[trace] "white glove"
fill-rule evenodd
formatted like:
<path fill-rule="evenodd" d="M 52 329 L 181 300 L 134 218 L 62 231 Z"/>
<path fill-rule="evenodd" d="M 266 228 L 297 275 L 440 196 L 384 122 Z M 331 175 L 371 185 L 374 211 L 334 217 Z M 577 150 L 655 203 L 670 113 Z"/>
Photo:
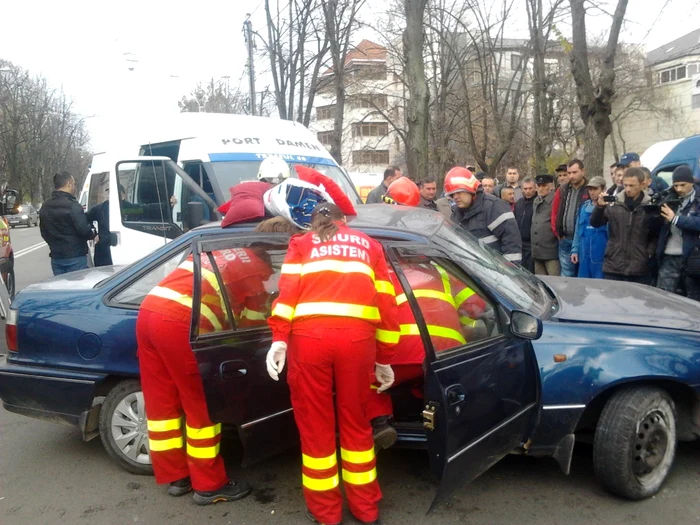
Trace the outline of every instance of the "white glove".
<path fill-rule="evenodd" d="M 381 393 L 389 388 L 393 385 L 395 378 L 394 372 L 390 365 L 383 365 L 375 362 L 375 376 L 380 385 L 377 392 Z"/>
<path fill-rule="evenodd" d="M 286 359 L 287 343 L 279 341 L 277 342 L 273 342 L 270 349 L 267 354 L 266 359 L 267 372 L 273 380 L 278 381 L 279 379 L 279 375 L 283 370 L 285 365 Z"/>

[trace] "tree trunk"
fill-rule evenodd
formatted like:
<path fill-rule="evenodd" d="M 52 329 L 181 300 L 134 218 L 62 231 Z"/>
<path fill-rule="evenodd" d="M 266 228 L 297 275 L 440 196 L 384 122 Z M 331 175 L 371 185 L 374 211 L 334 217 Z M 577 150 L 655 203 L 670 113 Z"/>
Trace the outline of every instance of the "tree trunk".
<path fill-rule="evenodd" d="M 403 34 L 403 41 L 406 70 L 406 76 L 409 94 L 406 111 L 406 115 L 408 131 L 406 152 L 407 172 L 412 179 L 419 181 L 428 176 L 429 93 L 426 78 L 423 52 L 424 36 L 423 30 L 424 16 L 427 0 L 404 0 L 404 5 L 406 17 L 406 28 Z"/>
<path fill-rule="evenodd" d="M 589 180 L 594 176 L 604 176 L 604 169 L 603 171 L 605 140 L 606 136 L 597 131 L 593 118 L 585 125 L 584 136 L 584 144 L 586 173 Z"/>

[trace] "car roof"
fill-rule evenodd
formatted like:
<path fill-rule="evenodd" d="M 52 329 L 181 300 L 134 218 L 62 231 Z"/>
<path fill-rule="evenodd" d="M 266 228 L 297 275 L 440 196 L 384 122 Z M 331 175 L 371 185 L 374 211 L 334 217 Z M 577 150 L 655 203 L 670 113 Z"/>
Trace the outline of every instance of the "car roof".
<path fill-rule="evenodd" d="M 413 237 L 431 238 L 445 221 L 443 214 L 428 209 L 404 206 L 398 206 L 386 204 L 364 204 L 356 206 L 357 216 L 349 218 L 348 225 L 354 228 L 365 231 L 376 230 L 388 230 L 409 234 Z M 215 230 L 223 232 L 244 231 L 250 230 L 259 222 L 245 223 L 222 229 L 219 222 L 214 222 L 199 227 L 194 230 L 200 232 Z"/>

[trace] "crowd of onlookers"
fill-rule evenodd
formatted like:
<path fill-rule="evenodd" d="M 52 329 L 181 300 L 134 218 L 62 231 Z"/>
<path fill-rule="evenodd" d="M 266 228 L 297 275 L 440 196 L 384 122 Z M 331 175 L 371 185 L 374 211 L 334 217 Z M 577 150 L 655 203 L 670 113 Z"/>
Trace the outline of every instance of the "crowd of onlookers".
<path fill-rule="evenodd" d="M 484 172 L 478 172 L 472 167 L 452 169 L 446 176 L 443 193 L 434 178 L 418 181 L 421 198 L 419 206 L 439 211 L 512 261 L 539 275 L 596 278 L 647 284 L 700 300 L 700 184 L 688 166 L 677 166 L 672 175 L 672 187 L 643 167 L 637 154 L 628 152 L 610 167 L 610 186 L 603 177 L 588 178 L 583 161 L 574 159 L 557 167 L 554 175 L 544 174 L 522 179 L 517 167 L 509 166 L 502 183 Z M 386 169 L 384 183 L 370 193 L 367 203 L 379 202 L 391 182 L 403 176 L 397 167 Z"/>

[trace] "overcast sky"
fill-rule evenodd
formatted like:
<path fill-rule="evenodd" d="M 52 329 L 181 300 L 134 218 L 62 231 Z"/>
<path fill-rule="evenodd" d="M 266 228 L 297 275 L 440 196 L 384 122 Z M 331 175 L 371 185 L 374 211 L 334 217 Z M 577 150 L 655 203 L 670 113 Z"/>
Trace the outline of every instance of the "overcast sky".
<path fill-rule="evenodd" d="M 137 127 L 140 119 L 178 111 L 177 101 L 197 83 L 211 78 L 227 80 L 234 87 L 247 88 L 245 71 L 246 53 L 242 31 L 246 13 L 253 13 L 253 26 L 265 34 L 263 0 L 122 0 L 108 3 L 91 0 L 28 0 L 16 1 L 6 0 L 1 7 L 0 56 L 34 73 L 39 73 L 74 98 L 77 111 L 84 116 L 93 116 L 86 121 L 93 138 L 92 145 L 95 151 L 104 151 L 114 134 L 123 134 L 132 126 Z M 700 9 L 698 0 L 630 0 L 623 41 L 643 44 L 650 50 L 700 27 Z M 604 30 L 611 23 L 609 17 L 601 15 L 589 21 L 591 32 Z M 261 71 L 269 68 L 262 59 L 258 65 Z M 264 79 L 259 79 L 258 90 L 264 89 Z M 361 36 L 372 37 L 366 30 Z"/>

